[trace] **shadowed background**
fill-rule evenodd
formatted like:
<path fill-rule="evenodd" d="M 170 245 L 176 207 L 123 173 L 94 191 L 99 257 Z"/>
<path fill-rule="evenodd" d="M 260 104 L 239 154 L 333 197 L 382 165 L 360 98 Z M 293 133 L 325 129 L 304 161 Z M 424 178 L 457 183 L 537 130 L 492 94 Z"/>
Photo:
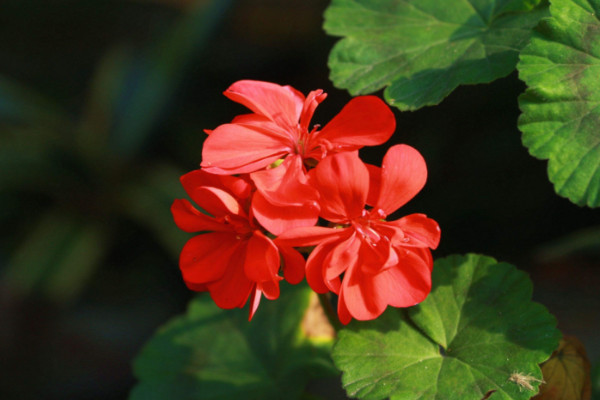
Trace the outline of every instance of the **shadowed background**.
<path fill-rule="evenodd" d="M 178 180 L 180 175 L 199 166 L 204 130 L 226 122 L 246 110 L 221 95 L 234 80 L 255 79 L 291 85 L 305 93 L 321 87 L 329 96 L 318 108 L 312 123 L 325 124 L 351 99 L 347 92 L 333 88 L 328 79 L 327 55 L 336 39 L 325 35 L 320 27 L 327 0 L 234 0 L 77 1 L 5 0 L 0 8 L 0 222 L 0 399 L 124 399 L 135 381 L 131 372 L 131 360 L 157 327 L 183 310 L 192 295 L 184 286 L 177 265 L 178 254 L 188 235 L 177 230 L 168 211 L 172 200 L 185 197 Z M 597 338 L 599 299 L 600 212 L 576 206 L 556 195 L 546 176 L 546 163 L 531 158 L 519 141 L 517 96 L 525 89 L 515 73 L 492 84 L 460 88 L 438 106 L 397 115 L 397 131 L 388 144 L 407 143 L 419 149 L 428 161 L 429 179 L 426 188 L 397 215 L 421 211 L 440 222 L 443 241 L 433 257 L 470 252 L 484 253 L 528 271 L 534 281 L 534 297 L 558 317 L 560 329 L 582 339 L 594 365 L 600 356 Z M 363 159 L 379 164 L 387 146 L 362 150 Z"/>

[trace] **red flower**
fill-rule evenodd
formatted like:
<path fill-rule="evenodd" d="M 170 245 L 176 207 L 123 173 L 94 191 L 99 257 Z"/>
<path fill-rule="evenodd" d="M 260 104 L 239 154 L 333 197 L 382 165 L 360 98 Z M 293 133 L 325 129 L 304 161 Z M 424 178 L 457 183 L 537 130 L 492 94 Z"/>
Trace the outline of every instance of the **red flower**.
<path fill-rule="evenodd" d="M 316 127 L 309 132 L 310 121 L 316 108 L 327 96 L 322 90 L 311 91 L 306 98 L 294 88 L 266 82 L 243 80 L 233 84 L 223 93 L 229 98 L 249 108 L 254 113 L 238 116 L 229 124 L 221 125 L 211 132 L 204 144 L 202 167 L 212 173 L 229 175 L 257 171 L 288 155 L 300 155 L 303 160 L 310 159 L 321 160 L 325 155 L 335 152 L 356 150 L 364 146 L 378 145 L 384 143 L 392 134 L 395 128 L 395 120 L 392 112 L 383 101 L 374 96 L 363 96 L 352 99 L 333 120 L 320 130 Z"/>
<path fill-rule="evenodd" d="M 189 196 L 204 210 L 209 212 L 212 216 L 201 213 L 188 200 L 182 199 L 175 200 L 171 208 L 174 219 L 178 227 L 187 232 L 196 232 L 209 231 L 191 238 L 185 245 L 180 256 L 180 267 L 185 283 L 190 289 L 198 291 L 209 291 L 217 306 L 226 309 L 243 306 L 251 296 L 250 320 L 257 309 L 262 293 L 270 300 L 279 298 L 279 284 L 280 256 L 284 261 L 284 277 L 291 283 L 298 283 L 304 277 L 304 260 L 300 253 L 289 247 L 277 245 L 261 232 L 260 228 L 254 221 L 248 210 L 251 193 L 251 184 L 242 178 L 214 175 L 202 170 L 195 170 L 181 177 L 182 184 Z"/>
<path fill-rule="evenodd" d="M 296 246 L 316 246 L 307 260 L 306 269 L 307 280 L 312 289 L 319 293 L 333 292 L 339 295 L 338 304 L 338 315 L 342 323 L 346 324 L 353 318 L 360 320 L 370 320 L 379 316 L 387 306 L 404 307 L 415 305 L 425 299 L 431 288 L 431 272 L 433 264 L 430 249 L 435 249 L 439 243 L 440 231 L 438 223 L 422 214 L 412 214 L 395 221 L 385 221 L 386 216 L 394 212 L 418 193 L 425 184 L 427 173 L 424 159 L 414 148 L 404 145 L 398 145 L 390 148 L 384 158 L 382 168 L 367 166 L 359 160 L 357 152 L 336 154 L 326 158 L 310 173 L 313 184 L 321 194 L 321 216 L 338 226 L 334 228 L 316 227 L 305 227 L 286 232 L 276 239 L 275 243 Z M 373 205 L 372 209 L 365 209 L 366 204 Z"/>
<path fill-rule="evenodd" d="M 327 95 L 321 90 L 312 91 L 306 98 L 294 88 L 266 82 L 243 80 L 235 83 L 224 92 L 227 97 L 248 107 L 253 113 L 236 117 L 230 124 L 219 125 L 204 142 L 202 167 L 210 173 L 229 175 L 264 170 L 250 174 L 261 196 L 255 197 L 254 211 L 259 222 L 275 235 L 298 226 L 311 226 L 317 222 L 319 211 L 317 204 L 318 195 L 306 182 L 304 163 L 308 161 L 313 164 L 334 153 L 356 150 L 364 146 L 378 145 L 386 142 L 395 129 L 394 115 L 384 102 L 375 96 L 363 96 L 354 98 L 320 131 L 318 125 L 309 131 L 310 121 L 317 106 Z M 287 157 L 283 164 L 276 168 L 263 170 L 276 161 Z"/>

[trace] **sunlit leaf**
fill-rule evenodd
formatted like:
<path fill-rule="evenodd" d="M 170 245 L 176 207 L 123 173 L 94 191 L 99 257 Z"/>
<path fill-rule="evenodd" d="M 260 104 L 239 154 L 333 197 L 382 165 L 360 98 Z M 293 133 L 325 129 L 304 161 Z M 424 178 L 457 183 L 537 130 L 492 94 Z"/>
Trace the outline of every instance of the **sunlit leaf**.
<path fill-rule="evenodd" d="M 576 338 L 572 336 L 565 336 L 560 342 L 559 348 L 552 354 L 551 358 L 542 365 L 543 376 L 545 383 L 540 386 L 540 393 L 533 399 L 538 400 L 589 400 L 591 397 L 591 383 L 590 370 L 591 366 L 584 347 L 582 343 Z"/>
<path fill-rule="evenodd" d="M 520 98 L 519 103 L 523 113 L 519 120 L 519 127 L 523 134 L 522 141 L 534 157 L 548 160 L 548 175 L 558 194 L 579 205 L 600 206 L 600 0 L 553 0 L 550 10 L 552 17 L 543 21 L 530 43 L 522 52 L 518 66 L 520 78 L 528 85 L 528 89 Z"/>
<path fill-rule="evenodd" d="M 333 352 L 334 363 L 343 371 L 342 382 L 349 395 L 362 399 L 374 399 L 465 400 L 498 399 L 525 400 L 535 394 L 542 379 L 539 363 L 547 359 L 558 344 L 560 333 L 555 327 L 556 321 L 542 305 L 531 301 L 532 285 L 525 273 L 508 264 L 498 263 L 492 258 L 476 255 L 450 257 L 436 261 L 433 272 L 433 290 L 425 302 L 407 310 L 390 309 L 375 321 L 364 323 L 357 322 L 341 331 Z M 514 377 L 518 373 L 532 385 L 530 390 Z"/>
<path fill-rule="evenodd" d="M 326 11 L 324 28 L 331 35 L 344 37 L 332 49 L 329 60 L 331 72 L 330 77 L 336 87 L 346 88 L 354 95 L 370 93 L 386 87 L 384 94 L 387 102 L 403 110 L 410 110 L 438 103 L 459 85 L 490 82 L 507 75 L 514 70 L 520 50 L 530 38 L 532 29 L 547 12 L 546 2 L 538 0 L 423 0 L 334 0 Z"/>
<path fill-rule="evenodd" d="M 337 372 L 331 363 L 329 355 L 332 340 L 311 340 L 303 333 L 301 322 L 308 306 L 311 291 L 303 286 L 284 285 L 280 299 L 273 301 L 263 300 L 252 321 L 248 322 L 248 310 L 220 310 L 207 294 L 198 297 L 191 302 L 186 315 L 176 318 L 163 327 L 146 345 L 134 363 L 134 373 L 140 381 L 131 394 L 131 399 L 137 400 L 170 399 L 224 399 L 300 399 L 308 380 L 317 377 L 337 376 Z"/>

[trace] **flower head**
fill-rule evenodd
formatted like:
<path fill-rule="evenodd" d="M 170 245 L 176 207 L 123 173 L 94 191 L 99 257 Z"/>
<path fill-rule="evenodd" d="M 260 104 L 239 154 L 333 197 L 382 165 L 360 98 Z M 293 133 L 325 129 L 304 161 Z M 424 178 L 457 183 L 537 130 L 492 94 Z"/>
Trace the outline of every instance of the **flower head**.
<path fill-rule="evenodd" d="M 232 85 L 223 93 L 229 98 L 249 108 L 253 113 L 236 117 L 231 123 L 222 125 L 213 130 L 204 143 L 201 166 L 209 172 L 226 175 L 253 172 L 264 168 L 276 161 L 289 155 L 297 155 L 303 160 L 313 159 L 319 161 L 329 154 L 345 151 L 352 151 L 362 147 L 382 144 L 391 136 L 395 129 L 394 115 L 386 104 L 376 96 L 362 96 L 352 99 L 333 120 L 322 129 L 317 126 L 310 128 L 310 122 L 316 108 L 327 96 L 321 89 L 310 92 L 307 97 L 290 86 L 281 86 L 273 83 L 248 80 L 241 80 Z"/>
<path fill-rule="evenodd" d="M 291 283 L 298 283 L 304 277 L 304 259 L 297 251 L 289 247 L 277 245 L 263 233 L 249 211 L 249 206 L 252 193 L 252 184 L 244 178 L 214 175 L 202 170 L 196 170 L 182 176 L 181 181 L 187 193 L 200 207 L 212 215 L 207 215 L 197 210 L 188 200 L 182 199 L 175 200 L 171 208 L 174 219 L 178 227 L 187 232 L 205 232 L 190 239 L 185 245 L 180 256 L 180 268 L 186 285 L 191 289 L 199 291 L 209 291 L 213 299 L 218 306 L 226 309 L 244 306 L 251 296 L 250 319 L 255 313 L 262 295 L 272 300 L 279 297 L 279 283 L 280 257 L 284 260 L 284 277 Z"/>
<path fill-rule="evenodd" d="M 386 104 L 376 96 L 362 96 L 353 99 L 322 129 L 317 125 L 310 129 L 310 122 L 316 108 L 327 96 L 322 90 L 311 91 L 306 97 L 292 87 L 257 81 L 243 80 L 235 83 L 224 92 L 227 97 L 248 107 L 253 113 L 236 117 L 231 123 L 221 125 L 211 132 L 204 144 L 202 166 L 206 171 L 224 175 L 249 173 L 257 188 L 257 195 L 253 201 L 252 208 L 257 219 L 266 229 L 276 235 L 295 227 L 315 225 L 319 216 L 318 193 L 307 182 L 307 165 L 314 165 L 328 155 L 357 149 L 366 146 L 382 144 L 391 136 L 395 128 L 394 115 Z M 284 159 L 277 168 L 270 168 L 272 163 Z"/>
<path fill-rule="evenodd" d="M 412 306 L 424 300 L 431 288 L 431 272 L 433 264 L 429 249 L 437 248 L 440 236 L 438 223 L 422 214 L 413 214 L 394 221 L 384 219 L 414 197 L 423 188 L 427 176 L 426 165 L 421 155 L 410 146 L 398 145 L 390 148 L 385 157 L 381 169 L 361 162 L 356 152 L 342 153 L 325 158 L 311 173 L 312 183 L 321 195 L 320 199 L 321 217 L 333 223 L 335 228 L 315 227 L 304 227 L 285 232 L 276 239 L 276 243 L 297 246 L 316 246 L 306 262 L 307 283 L 317 292 L 324 293 L 331 291 L 339 295 L 338 314 L 342 323 L 347 323 L 353 318 L 364 320 L 374 319 L 382 313 L 388 305 L 399 307 Z"/>

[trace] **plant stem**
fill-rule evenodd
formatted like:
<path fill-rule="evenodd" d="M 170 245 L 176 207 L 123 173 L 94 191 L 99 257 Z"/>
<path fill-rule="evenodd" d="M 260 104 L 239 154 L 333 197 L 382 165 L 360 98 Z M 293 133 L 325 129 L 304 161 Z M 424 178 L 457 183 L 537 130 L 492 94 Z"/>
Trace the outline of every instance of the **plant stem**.
<path fill-rule="evenodd" d="M 323 294 L 318 294 L 318 298 L 321 305 L 330 323 L 336 332 L 337 332 L 343 328 L 343 326 L 340 322 L 330 300 L 330 293 Z"/>

